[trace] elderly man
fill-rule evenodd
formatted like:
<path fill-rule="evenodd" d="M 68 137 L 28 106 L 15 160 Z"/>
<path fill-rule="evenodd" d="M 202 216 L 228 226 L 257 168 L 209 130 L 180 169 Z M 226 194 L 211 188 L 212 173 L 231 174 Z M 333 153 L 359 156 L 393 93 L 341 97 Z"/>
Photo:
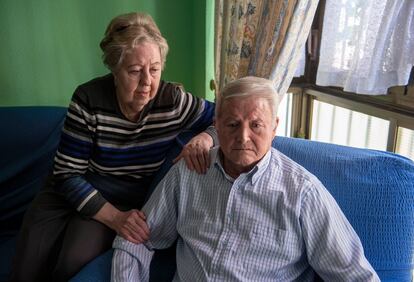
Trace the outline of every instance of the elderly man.
<path fill-rule="evenodd" d="M 148 263 L 151 257 L 150 250 L 167 248 L 177 240 L 177 270 L 173 281 L 313 281 L 316 272 L 324 281 L 379 281 L 378 277 L 364 255 L 360 240 L 333 198 L 317 178 L 295 162 L 271 147 L 278 123 L 277 112 L 278 96 L 269 80 L 255 77 L 246 77 L 230 83 L 224 88 L 216 106 L 216 128 L 221 146 L 211 150 L 211 163 L 206 175 L 201 175 L 187 169 L 183 161 L 174 166 L 158 186 L 143 210 L 150 233 L 149 240 L 141 245 L 135 245 L 119 237 L 114 242 L 115 252 L 112 271 L 112 281 L 139 281 L 148 279 Z"/>

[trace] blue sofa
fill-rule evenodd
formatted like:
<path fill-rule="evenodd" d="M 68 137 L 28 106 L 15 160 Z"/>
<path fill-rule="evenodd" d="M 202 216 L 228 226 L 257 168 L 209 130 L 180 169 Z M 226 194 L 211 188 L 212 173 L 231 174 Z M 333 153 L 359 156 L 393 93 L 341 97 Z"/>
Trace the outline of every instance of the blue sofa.
<path fill-rule="evenodd" d="M 276 137 L 273 146 L 315 174 L 325 185 L 337 201 L 360 237 L 367 257 L 378 273 L 382 281 L 411 281 L 414 262 L 414 162 L 395 154 L 371 150 L 353 148 L 293 138 Z M 21 223 L 22 217 L 28 205 L 42 185 L 44 179 L 50 170 L 57 145 L 66 110 L 62 107 L 0 107 L 0 122 L 2 155 L 0 159 L 0 281 L 6 281 L 14 251 L 15 237 Z M 109 281 L 112 249 L 86 265 L 71 281 Z M 193 134 L 189 132 L 179 136 L 176 140 L 176 146 L 171 150 L 165 163 L 154 181 L 153 187 L 162 177 L 171 165 L 171 160 L 180 150 L 182 146 Z M 174 257 L 171 253 L 170 258 L 155 259 L 151 267 L 154 275 L 171 275 L 174 271 Z"/>

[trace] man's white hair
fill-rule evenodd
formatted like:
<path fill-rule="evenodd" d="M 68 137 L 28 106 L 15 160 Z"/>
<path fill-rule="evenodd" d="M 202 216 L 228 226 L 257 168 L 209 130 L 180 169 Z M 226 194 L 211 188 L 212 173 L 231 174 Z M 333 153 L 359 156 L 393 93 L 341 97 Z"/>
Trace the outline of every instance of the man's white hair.
<path fill-rule="evenodd" d="M 268 103 L 271 109 L 272 115 L 272 120 L 275 121 L 277 116 L 277 111 L 279 103 L 279 96 L 276 90 L 272 81 L 264 78 L 256 77 L 252 76 L 248 76 L 233 81 L 227 84 L 217 96 L 216 101 L 215 116 L 218 118 L 221 114 L 223 103 L 228 99 L 238 97 L 242 98 L 253 97 L 260 99 L 265 99 Z"/>

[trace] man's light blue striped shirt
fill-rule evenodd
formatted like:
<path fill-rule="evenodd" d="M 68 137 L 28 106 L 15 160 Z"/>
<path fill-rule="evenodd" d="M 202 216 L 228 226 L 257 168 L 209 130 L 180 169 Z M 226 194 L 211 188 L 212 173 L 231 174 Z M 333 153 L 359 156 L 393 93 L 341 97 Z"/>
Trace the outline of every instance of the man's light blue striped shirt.
<path fill-rule="evenodd" d="M 173 281 L 313 281 L 315 271 L 326 281 L 379 281 L 378 276 L 364 256 L 360 240 L 333 198 L 317 178 L 289 158 L 272 148 L 251 171 L 233 179 L 225 173 L 220 161 L 219 152 L 217 148 L 211 151 L 212 164 L 206 175 L 201 175 L 187 169 L 183 160 L 174 166 L 158 186 L 143 210 L 147 216 L 147 222 L 151 232 L 150 239 L 145 245 L 148 249 L 162 249 L 171 246 L 177 238 L 177 271 Z M 148 279 L 148 263 L 152 254 L 141 245 L 135 245 L 117 236 L 114 245 L 115 251 L 112 270 L 112 281 L 140 281 Z"/>

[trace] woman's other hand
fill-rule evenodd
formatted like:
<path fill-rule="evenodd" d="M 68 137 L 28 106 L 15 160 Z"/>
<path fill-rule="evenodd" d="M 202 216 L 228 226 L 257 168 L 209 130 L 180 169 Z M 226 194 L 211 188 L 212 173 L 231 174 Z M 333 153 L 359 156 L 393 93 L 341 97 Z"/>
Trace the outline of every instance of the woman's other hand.
<path fill-rule="evenodd" d="M 148 240 L 149 236 L 149 229 L 146 223 L 146 219 L 145 214 L 141 211 L 135 209 L 127 211 L 121 211 L 116 208 L 111 204 L 107 202 L 104 205 L 93 218 L 103 223 L 115 231 L 116 233 L 132 243 L 139 244 L 144 242 Z"/>
<path fill-rule="evenodd" d="M 209 134 L 202 132 L 196 136 L 191 139 L 183 148 L 181 152 L 173 161 L 173 163 L 178 162 L 183 157 L 185 161 L 187 166 L 190 170 L 196 170 L 197 173 L 201 174 L 205 174 L 210 165 L 209 150 L 213 145 L 213 140 Z"/>

